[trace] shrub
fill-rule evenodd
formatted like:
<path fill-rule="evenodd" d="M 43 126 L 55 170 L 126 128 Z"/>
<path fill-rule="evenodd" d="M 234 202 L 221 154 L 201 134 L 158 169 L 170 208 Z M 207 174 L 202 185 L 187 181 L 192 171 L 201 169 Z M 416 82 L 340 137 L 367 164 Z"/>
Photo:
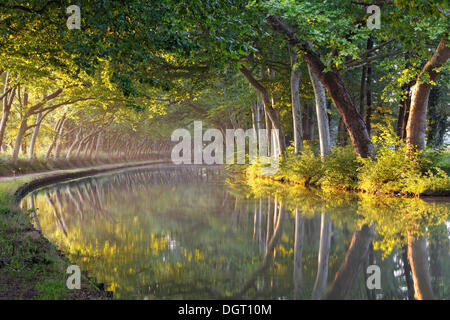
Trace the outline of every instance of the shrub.
<path fill-rule="evenodd" d="M 319 179 L 323 176 L 324 172 L 323 164 L 320 156 L 309 143 L 305 143 L 304 147 L 300 154 L 296 155 L 292 152 L 292 148 L 289 147 L 286 152 L 285 157 L 281 163 L 278 177 L 284 180 L 306 185 L 306 186 L 318 184 Z"/>
<path fill-rule="evenodd" d="M 379 137 L 375 138 L 376 152 L 376 161 L 371 159 L 359 159 L 362 166 L 359 170 L 359 188 L 369 192 L 397 193 L 418 195 L 423 194 L 446 193 L 449 189 L 449 177 L 444 171 L 437 167 L 437 164 L 442 157 L 442 152 L 434 150 L 421 151 L 407 155 L 407 150 L 401 141 L 384 131 Z"/>
<path fill-rule="evenodd" d="M 322 180 L 322 185 L 333 186 L 337 186 L 349 189 L 357 187 L 358 177 L 358 168 L 359 166 L 356 155 L 352 146 L 348 146 L 344 147 L 337 147 L 333 148 L 331 154 L 325 157 L 324 166 L 324 176 Z"/>

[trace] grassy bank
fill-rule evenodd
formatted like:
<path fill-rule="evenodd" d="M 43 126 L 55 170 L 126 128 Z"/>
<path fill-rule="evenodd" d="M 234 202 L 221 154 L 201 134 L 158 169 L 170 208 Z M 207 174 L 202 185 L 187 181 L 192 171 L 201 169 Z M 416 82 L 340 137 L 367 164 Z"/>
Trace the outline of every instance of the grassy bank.
<path fill-rule="evenodd" d="M 98 285 L 83 274 L 82 279 L 82 288 L 78 290 L 68 290 L 65 283 L 67 278 L 66 269 L 71 263 L 39 232 L 35 230 L 32 224 L 32 213 L 20 210 L 15 203 L 14 192 L 24 181 L 9 181 L 0 184 L 0 299 L 108 299 L 108 294 L 100 289 Z"/>
<path fill-rule="evenodd" d="M 280 162 L 279 169 L 276 174 L 268 176 L 261 176 L 260 170 L 263 165 L 255 164 L 239 168 L 251 177 L 264 177 L 269 179 L 322 188 L 334 188 L 383 194 L 417 196 L 450 196 L 450 151 L 443 149 L 426 150 L 411 157 L 407 156 L 406 148 L 398 142 L 389 140 L 385 137 L 376 144 L 376 160 L 358 158 L 353 151 L 352 146 L 332 148 L 332 153 L 322 158 L 318 149 L 309 144 L 305 145 L 301 153 L 297 155 L 293 154 L 292 148 L 289 148 Z"/>
<path fill-rule="evenodd" d="M 34 212 L 20 210 L 17 204 L 17 195 L 20 190 L 28 191 L 32 188 L 70 178 L 74 178 L 128 166 L 149 164 L 149 160 L 145 162 L 132 162 L 127 164 L 105 165 L 83 169 L 74 169 L 17 178 L 6 181 L 0 183 L 0 299 L 108 299 L 111 295 L 101 289 L 104 285 L 95 283 L 94 279 L 89 279 L 86 274 L 82 274 L 82 288 L 78 290 L 70 290 L 66 288 L 67 268 L 71 264 L 63 254 L 38 231 L 32 226 Z"/>

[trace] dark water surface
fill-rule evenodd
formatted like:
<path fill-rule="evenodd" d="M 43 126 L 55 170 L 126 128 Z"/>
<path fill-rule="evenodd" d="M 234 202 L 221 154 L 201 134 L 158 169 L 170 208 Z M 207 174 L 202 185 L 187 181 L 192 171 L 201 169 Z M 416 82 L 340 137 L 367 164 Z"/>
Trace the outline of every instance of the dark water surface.
<path fill-rule="evenodd" d="M 67 255 L 71 262 L 78 265 L 114 293 L 116 299 L 213 299 L 217 298 L 258 299 L 316 299 L 320 298 L 371 299 L 407 299 L 415 294 L 447 300 L 450 296 L 449 202 L 408 199 L 377 198 L 349 193 L 312 191 L 294 187 L 285 187 L 270 183 L 262 186 L 237 182 L 218 168 L 180 167 L 162 167 L 156 168 L 140 168 L 60 184 L 39 190 L 24 199 L 21 206 L 34 210 L 34 225 Z M 381 289 L 369 289 L 365 284 L 379 267 Z M 368 282 L 376 286 L 375 277 Z"/>

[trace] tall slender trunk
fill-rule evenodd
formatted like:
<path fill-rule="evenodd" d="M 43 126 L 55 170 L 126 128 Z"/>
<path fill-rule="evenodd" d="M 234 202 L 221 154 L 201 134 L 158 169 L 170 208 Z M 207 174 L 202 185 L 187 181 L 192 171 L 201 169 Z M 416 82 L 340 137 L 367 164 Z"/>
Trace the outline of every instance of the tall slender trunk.
<path fill-rule="evenodd" d="M 27 112 L 26 111 L 21 120 L 18 132 L 16 136 L 15 142 L 14 144 L 12 156 L 12 163 L 15 164 L 17 163 L 18 157 L 22 143 L 22 140 L 25 134 L 28 129 L 28 121 L 29 113 Z M 24 93 L 23 106 L 26 108 L 28 104 L 28 94 L 26 89 Z"/>
<path fill-rule="evenodd" d="M 434 299 L 433 291 L 431 285 L 431 279 L 430 275 L 429 266 L 427 246 L 426 240 L 422 235 L 417 239 L 414 235 L 408 234 L 408 256 L 410 263 L 414 283 L 415 295 L 416 300 L 429 300 Z"/>
<path fill-rule="evenodd" d="M 14 145 L 12 156 L 12 162 L 13 164 L 17 164 L 19 154 L 21 145 L 22 144 L 22 140 L 28 127 L 27 122 L 28 118 L 29 117 L 25 116 L 24 117 L 21 121 L 18 132 L 17 133 Z"/>
<path fill-rule="evenodd" d="M 316 114 L 317 118 L 319 135 L 320 147 L 321 155 L 324 156 L 330 153 L 331 149 L 330 142 L 330 135 L 329 122 L 327 113 L 326 96 L 325 90 L 323 85 L 312 71 L 308 64 L 309 73 L 315 96 L 316 110 Z"/>
<path fill-rule="evenodd" d="M 82 132 L 82 128 L 80 128 L 79 131 L 78 131 L 74 141 L 73 142 L 70 146 L 67 152 L 66 156 L 66 160 L 70 160 L 71 159 L 71 155 L 73 150 L 78 143 L 79 143 L 81 138 L 80 139 Z"/>
<path fill-rule="evenodd" d="M 295 212 L 295 227 L 294 250 L 294 293 L 295 299 L 302 299 L 302 289 L 303 285 L 302 272 L 302 255 L 304 239 L 304 219 L 298 209 L 296 207 Z"/>
<path fill-rule="evenodd" d="M 97 139 L 95 150 L 94 158 L 97 159 L 99 150 L 100 148 L 102 133 L 103 132 L 99 132 Z"/>
<path fill-rule="evenodd" d="M 410 84 L 406 84 L 402 86 L 401 91 L 402 89 L 398 112 L 397 123 L 396 133 L 398 138 L 403 139 L 404 135 L 403 134 L 403 130 L 406 128 L 407 114 L 409 107 L 410 98 L 409 100 Z"/>
<path fill-rule="evenodd" d="M 367 256 L 368 250 L 373 237 L 373 227 L 364 224 L 362 227 L 357 227 L 353 235 L 352 240 L 345 257 L 337 273 L 333 282 L 327 292 L 324 298 L 328 300 L 343 299 L 347 296 L 353 286 L 354 283 Z"/>
<path fill-rule="evenodd" d="M 331 240 L 332 226 L 332 222 L 327 220 L 326 214 L 323 209 L 321 216 L 320 242 L 319 248 L 318 261 L 318 265 L 317 274 L 314 286 L 312 295 L 312 299 L 319 300 L 323 297 L 322 296 L 326 289 L 328 277 L 328 265 Z"/>
<path fill-rule="evenodd" d="M 299 150 L 303 147 L 302 126 L 301 108 L 300 104 L 299 87 L 301 73 L 300 69 L 298 65 L 298 58 L 297 53 L 294 49 L 290 48 L 289 50 L 291 63 L 291 78 L 290 82 L 291 88 L 291 97 L 292 111 L 293 125 L 294 147 L 294 153 L 298 154 Z"/>
<path fill-rule="evenodd" d="M 313 140 L 314 136 L 314 123 L 315 125 L 314 117 L 314 113 L 313 108 L 309 103 L 305 101 L 303 110 L 302 121 L 303 122 L 302 126 L 303 136 L 304 140 Z"/>
<path fill-rule="evenodd" d="M 8 119 L 9 119 L 10 112 L 13 100 L 15 96 L 16 92 L 16 86 L 14 86 L 10 93 L 5 95 L 3 98 L 2 109 L 2 117 L 0 123 L 0 148 L 2 147 L 5 133 Z M 4 93 L 6 93 L 8 89 L 9 81 L 9 72 L 8 72 L 5 79 Z"/>
<path fill-rule="evenodd" d="M 365 87 L 366 93 L 366 98 L 367 110 L 365 124 L 366 122 L 367 131 L 370 137 L 371 129 L 371 120 L 373 112 L 372 99 L 372 95 L 371 91 L 372 85 L 372 68 L 370 64 L 369 63 L 366 67 L 366 73 L 367 71 L 366 78 L 366 83 Z M 373 41 L 371 37 L 369 37 L 367 41 L 367 50 L 371 50 L 373 47 Z"/>
<path fill-rule="evenodd" d="M 413 88 L 411 99 L 411 105 L 407 127 L 407 144 L 410 150 L 415 149 L 423 149 L 425 145 L 425 139 L 427 123 L 427 111 L 429 95 L 431 88 L 430 80 L 431 81 L 436 81 L 439 73 L 436 69 L 441 67 L 450 57 L 450 47 L 447 46 L 447 34 L 444 34 L 435 52 L 430 60 L 426 63 Z M 425 81 L 428 77 L 430 81 Z"/>
<path fill-rule="evenodd" d="M 373 146 L 365 123 L 357 108 L 354 100 L 351 94 L 345 85 L 340 75 L 338 70 L 332 70 L 325 72 L 325 66 L 317 53 L 313 51 L 311 44 L 300 41 L 294 31 L 278 17 L 273 15 L 270 15 L 265 18 L 274 30 L 283 32 L 288 38 L 288 41 L 291 46 L 296 46 L 304 52 L 303 58 L 311 68 L 311 70 L 323 84 L 330 96 L 334 104 L 343 118 L 351 140 L 356 153 L 362 157 L 373 157 Z"/>
<path fill-rule="evenodd" d="M 365 112 L 365 104 L 366 86 L 367 66 L 368 65 L 364 65 L 361 72 L 360 92 L 359 97 L 359 111 L 362 117 L 364 118 Z"/>
<path fill-rule="evenodd" d="M 57 135 L 55 145 L 55 151 L 54 158 L 57 159 L 60 157 L 62 141 L 62 139 L 65 127 L 66 120 L 65 115 L 64 115 L 61 121 L 61 122 Z"/>
<path fill-rule="evenodd" d="M 33 159 L 35 156 L 35 146 L 41 123 L 42 113 L 38 113 L 36 116 L 35 123 L 35 125 L 31 139 L 29 149 L 29 159 Z"/>
<path fill-rule="evenodd" d="M 58 131 L 61 124 L 62 119 L 59 119 L 54 126 L 52 140 L 47 150 L 45 157 L 46 160 L 48 160 L 52 152 L 56 142 L 57 134 Z"/>
<path fill-rule="evenodd" d="M 262 86 L 259 81 L 256 80 L 248 69 L 243 66 L 240 69 L 241 72 L 255 89 L 259 91 L 262 97 L 266 114 L 269 118 L 271 122 L 273 129 L 277 129 L 279 133 L 277 137 L 278 137 L 278 144 L 280 149 L 279 151 L 280 153 L 284 152 L 285 148 L 284 133 L 281 126 L 278 109 L 275 109 L 273 105 L 268 91 L 266 87 Z"/>

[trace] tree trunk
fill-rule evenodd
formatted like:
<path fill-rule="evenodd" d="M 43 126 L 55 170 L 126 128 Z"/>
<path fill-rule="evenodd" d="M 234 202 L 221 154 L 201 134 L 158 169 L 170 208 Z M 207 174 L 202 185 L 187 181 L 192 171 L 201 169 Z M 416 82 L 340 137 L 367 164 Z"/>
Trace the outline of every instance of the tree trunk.
<path fill-rule="evenodd" d="M 294 251 L 294 295 L 295 299 L 302 299 L 302 289 L 303 285 L 302 272 L 302 256 L 304 237 L 304 219 L 298 209 L 296 207 L 295 212 L 295 228 Z"/>
<path fill-rule="evenodd" d="M 54 126 L 53 131 L 52 141 L 51 141 L 50 145 L 47 150 L 45 157 L 46 160 L 48 160 L 52 152 L 56 142 L 57 135 L 58 129 L 59 131 L 59 127 L 61 124 L 62 119 L 59 119 Z"/>
<path fill-rule="evenodd" d="M 55 151 L 54 158 L 57 159 L 60 157 L 62 140 L 63 135 L 66 121 L 65 115 L 64 115 L 61 121 L 61 123 L 57 134 L 55 146 Z"/>
<path fill-rule="evenodd" d="M 9 94 L 7 94 L 3 97 L 2 112 L 2 117 L 0 123 L 0 148 L 3 144 L 4 134 L 5 134 L 7 122 L 9 117 L 12 104 L 16 91 L 16 85 Z M 4 92 L 6 93 L 8 89 L 9 79 L 9 71 L 6 76 L 5 83 Z"/>
<path fill-rule="evenodd" d="M 290 82 L 291 88 L 291 97 L 292 111 L 293 125 L 294 147 L 294 153 L 298 154 L 299 150 L 303 147 L 302 126 L 301 108 L 300 104 L 299 87 L 301 73 L 300 69 L 298 65 L 298 59 L 297 54 L 295 50 L 290 48 L 289 50 L 291 63 L 291 78 Z"/>
<path fill-rule="evenodd" d="M 330 153 L 331 149 L 330 144 L 330 133 L 326 102 L 326 97 L 325 90 L 323 85 L 311 70 L 308 64 L 309 73 L 315 96 L 316 110 L 316 114 L 318 125 L 321 155 L 324 156 Z"/>
<path fill-rule="evenodd" d="M 298 38 L 292 29 L 276 16 L 272 15 L 266 17 L 267 22 L 271 25 L 274 30 L 280 31 L 287 35 L 290 46 L 296 46 L 304 52 L 303 58 L 308 64 L 313 72 L 323 84 L 343 119 L 350 136 L 355 152 L 362 157 L 373 157 L 373 146 L 366 125 L 357 108 L 353 98 L 349 91 L 346 87 L 338 71 L 334 70 L 324 72 L 325 66 L 317 53 L 312 50 L 311 44 L 307 43 L 302 43 Z"/>
<path fill-rule="evenodd" d="M 373 237 L 373 227 L 369 227 L 368 225 L 364 225 L 361 227 L 357 227 L 355 231 L 350 245 L 343 262 L 340 267 L 330 288 L 324 298 L 328 300 L 344 299 L 350 291 L 360 271 L 361 265 L 362 267 L 367 256 L 368 250 Z"/>
<path fill-rule="evenodd" d="M 23 137 L 24 137 L 25 133 L 28 128 L 27 122 L 28 118 L 29 117 L 25 116 L 24 117 L 21 121 L 17 135 L 15 141 L 12 156 L 12 162 L 14 165 L 18 163 L 17 162 Z"/>
<path fill-rule="evenodd" d="M 429 300 L 434 299 L 433 291 L 432 291 L 427 248 L 426 239 L 422 236 L 416 239 L 414 235 L 408 234 L 408 256 L 410 263 L 414 283 L 415 295 L 416 300 Z"/>
<path fill-rule="evenodd" d="M 275 108 L 273 108 L 272 102 L 269 93 L 267 89 L 263 86 L 254 78 L 249 70 L 243 66 L 240 69 L 241 72 L 246 78 L 252 86 L 259 91 L 262 97 L 264 104 L 265 111 L 269 118 L 271 122 L 273 129 L 277 129 L 279 133 L 278 136 L 278 143 L 280 148 L 279 152 L 283 153 L 285 149 L 284 135 L 279 117 L 279 114 Z"/>
<path fill-rule="evenodd" d="M 367 110 L 365 124 L 366 122 L 367 131 L 370 137 L 371 129 L 371 120 L 373 111 L 372 100 L 371 90 L 372 86 L 372 68 L 370 64 L 368 64 L 367 66 L 366 73 L 367 71 L 366 80 L 366 86 L 365 84 L 366 96 Z M 373 47 L 373 41 L 371 37 L 369 37 L 367 41 L 367 50 L 371 50 Z"/>
<path fill-rule="evenodd" d="M 323 209 L 321 219 L 320 240 L 318 260 L 318 267 L 317 274 L 314 286 L 312 295 L 312 299 L 317 300 L 321 300 L 322 296 L 326 289 L 328 276 L 328 266 L 330 247 L 331 243 L 332 223 L 331 221 L 327 221 L 326 215 Z"/>
<path fill-rule="evenodd" d="M 309 103 L 305 102 L 304 105 L 302 119 L 303 125 L 302 123 L 303 135 L 304 140 L 313 140 L 314 136 L 314 125 L 315 123 L 314 118 L 314 114 L 312 106 Z"/>
<path fill-rule="evenodd" d="M 436 52 L 424 67 L 413 88 L 411 99 L 411 105 L 407 127 L 407 135 L 406 139 L 409 150 L 419 149 L 423 149 L 425 145 L 425 140 L 427 121 L 427 111 L 429 94 L 431 89 L 430 80 L 431 81 L 436 81 L 439 73 L 435 69 L 440 68 L 450 57 L 450 47 L 447 46 L 447 35 L 445 34 L 442 38 L 436 50 Z M 428 76 L 430 81 L 427 80 Z"/>
<path fill-rule="evenodd" d="M 362 117 L 364 118 L 365 110 L 365 105 L 366 85 L 366 81 L 367 69 L 367 65 L 364 65 L 362 69 L 361 76 L 360 90 L 359 99 L 360 97 L 359 104 L 359 110 Z"/>
<path fill-rule="evenodd" d="M 13 149 L 12 158 L 12 163 L 15 164 L 17 163 L 18 157 L 22 143 L 22 140 L 25 134 L 28 129 L 28 123 L 27 125 L 29 114 L 27 111 L 22 117 L 18 132 L 16 138 Z M 26 108 L 28 104 L 28 94 L 26 89 L 24 93 L 23 106 Z"/>
<path fill-rule="evenodd" d="M 80 128 L 76 136 L 74 141 L 73 142 L 70 146 L 67 152 L 66 156 L 66 160 L 70 160 L 72 152 L 76 145 L 80 142 L 82 130 L 82 128 Z"/>
<path fill-rule="evenodd" d="M 38 113 L 36 116 L 35 125 L 31 139 L 29 149 L 29 159 L 33 159 L 35 156 L 35 146 L 41 123 L 42 113 Z"/>
<path fill-rule="evenodd" d="M 102 133 L 101 131 L 98 135 L 96 144 L 94 158 L 97 159 L 99 150 L 100 148 Z"/>

